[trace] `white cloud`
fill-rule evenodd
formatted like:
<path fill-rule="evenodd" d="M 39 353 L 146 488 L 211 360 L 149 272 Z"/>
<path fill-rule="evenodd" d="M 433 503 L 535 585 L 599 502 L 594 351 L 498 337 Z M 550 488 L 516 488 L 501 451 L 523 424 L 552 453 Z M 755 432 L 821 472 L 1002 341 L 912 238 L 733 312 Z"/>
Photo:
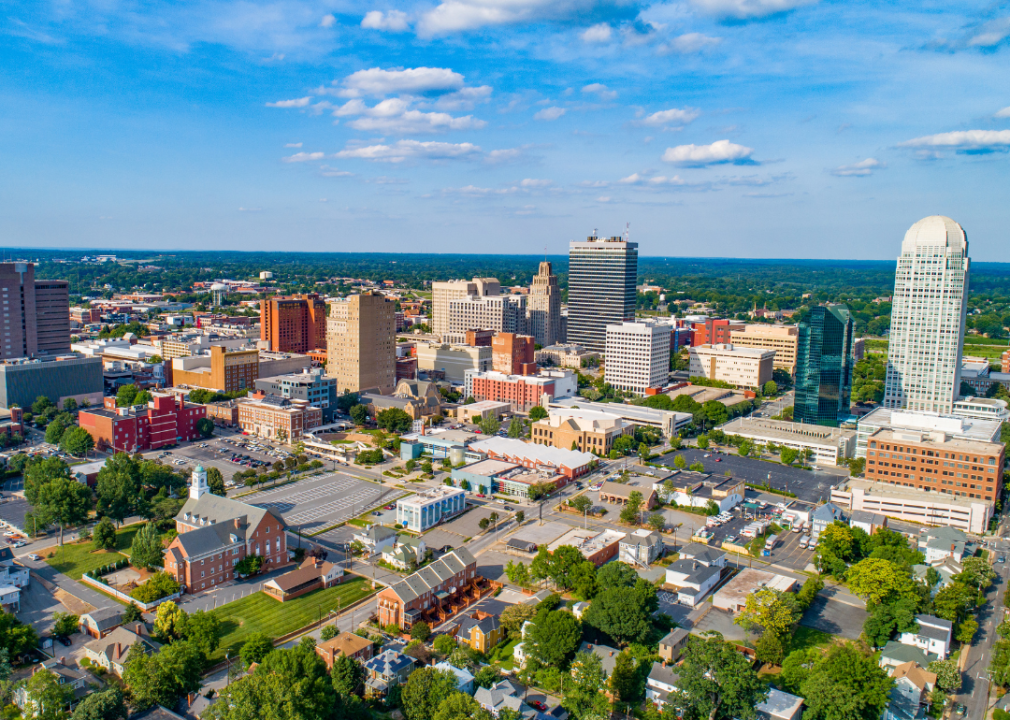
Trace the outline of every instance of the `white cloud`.
<path fill-rule="evenodd" d="M 441 96 L 435 103 L 436 108 L 442 110 L 470 110 L 478 103 L 486 102 L 489 99 L 492 92 L 492 87 L 487 85 L 473 87 L 465 87 L 453 93 Z"/>
<path fill-rule="evenodd" d="M 302 108 L 308 106 L 313 96 L 308 96 L 302 98 L 265 103 L 267 107 L 284 108 Z"/>
<path fill-rule="evenodd" d="M 467 158 L 480 153 L 480 148 L 470 143 L 421 142 L 414 140 L 401 140 L 391 145 L 381 144 L 349 148 L 336 153 L 336 157 L 343 158 L 353 158 L 396 163 L 411 158 L 435 160 L 446 159 Z"/>
<path fill-rule="evenodd" d="M 423 112 L 416 110 L 411 110 L 395 117 L 364 117 L 353 121 L 348 124 L 353 128 L 359 130 L 384 133 L 394 133 L 401 134 L 423 132 L 437 132 L 445 130 L 457 130 L 480 129 L 486 125 L 485 121 L 473 118 L 473 116 L 454 117 L 446 113 L 430 112 Z"/>
<path fill-rule="evenodd" d="M 602 99 L 607 100 L 611 100 L 616 98 L 618 94 L 616 91 L 611 90 L 605 85 L 601 83 L 592 83 L 583 87 L 581 91 L 585 94 L 595 94 Z"/>
<path fill-rule="evenodd" d="M 652 186 L 669 185 L 683 185 L 688 184 L 679 176 L 674 176 L 670 177 L 662 176 L 651 176 L 653 177 L 644 176 L 638 173 L 635 173 L 619 180 L 619 183 L 631 185 L 648 185 Z"/>
<path fill-rule="evenodd" d="M 593 188 L 600 188 L 609 187 L 610 183 L 605 181 L 583 181 L 578 183 L 580 187 Z"/>
<path fill-rule="evenodd" d="M 554 183 L 548 179 L 537 179 L 527 178 L 520 181 L 520 186 L 526 188 L 540 188 L 549 186 Z"/>
<path fill-rule="evenodd" d="M 612 199 L 608 196 L 600 196 L 596 198 L 596 201 L 602 203 L 609 203 Z"/>
<path fill-rule="evenodd" d="M 967 130 L 942 133 L 916 138 L 900 144 L 901 147 L 922 148 L 948 148 L 966 151 L 989 151 L 1010 149 L 1010 130 L 997 131 L 991 130 Z"/>
<path fill-rule="evenodd" d="M 311 161 L 322 159 L 326 155 L 322 152 L 315 152 L 309 153 L 303 152 L 299 152 L 290 156 L 284 157 L 280 161 L 287 163 L 293 163 Z"/>
<path fill-rule="evenodd" d="M 653 113 L 639 121 L 642 125 L 658 127 L 673 125 L 677 125 L 682 126 L 688 124 L 701 115 L 700 110 L 688 107 L 683 109 L 673 108 Z"/>
<path fill-rule="evenodd" d="M 364 17 L 361 23 L 361 27 L 369 29 L 381 30 L 395 32 L 401 32 L 407 30 L 409 26 L 408 15 L 404 12 L 396 10 L 391 10 L 385 13 L 378 11 L 370 11 Z"/>
<path fill-rule="evenodd" d="M 1003 17 L 988 22 L 982 25 L 967 41 L 967 46 L 986 49 L 993 48 L 1000 44 L 1010 36 L 1010 17 Z"/>
<path fill-rule="evenodd" d="M 336 23 L 336 17 L 332 14 L 326 14 L 322 19 L 320 23 L 320 27 L 327 28 L 333 27 Z"/>
<path fill-rule="evenodd" d="M 338 117 L 362 115 L 367 115 L 373 117 L 393 117 L 406 112 L 410 105 L 408 101 L 398 98 L 389 98 L 378 103 L 372 107 L 368 107 L 361 99 L 352 99 L 334 110 L 333 115 Z"/>
<path fill-rule="evenodd" d="M 348 177 L 353 176 L 353 173 L 345 171 L 326 165 L 321 165 L 319 169 L 319 175 L 326 177 Z"/>
<path fill-rule="evenodd" d="M 869 158 L 853 164 L 839 166 L 832 171 L 832 174 L 841 177 L 863 177 L 871 175 L 877 169 L 884 167 L 882 163 L 874 158 Z"/>
<path fill-rule="evenodd" d="M 621 14 L 630 19 L 637 11 L 637 4 L 632 0 L 442 0 L 437 6 L 423 15 L 419 24 L 419 30 L 422 35 L 436 35 L 471 30 L 487 26 L 546 21 L 578 20 L 600 14 L 602 8 L 611 12 L 625 10 Z"/>
<path fill-rule="evenodd" d="M 288 143 L 283 146 L 286 148 L 301 148 L 303 144 L 303 143 L 299 142 L 297 143 Z"/>
<path fill-rule="evenodd" d="M 538 120 L 542 120 L 551 121 L 556 120 L 563 116 L 567 111 L 566 109 L 558 107 L 549 107 L 537 112 L 533 117 Z"/>
<path fill-rule="evenodd" d="M 507 162 L 521 158 L 524 154 L 522 148 L 509 148 L 505 149 L 499 149 L 491 151 L 485 156 L 485 162 L 492 164 Z"/>
<path fill-rule="evenodd" d="M 605 43 L 610 41 L 612 37 L 612 28 L 606 23 L 599 23 L 588 28 L 579 35 L 584 42 L 591 43 Z"/>
<path fill-rule="evenodd" d="M 359 97 L 365 95 L 379 96 L 397 93 L 420 94 L 436 91 L 458 90 L 464 86 L 464 76 L 447 68 L 416 67 L 399 70 L 387 70 L 377 67 L 358 71 L 345 78 L 342 94 L 348 97 Z"/>
<path fill-rule="evenodd" d="M 785 12 L 808 5 L 814 4 L 819 0 L 691 0 L 692 4 L 702 12 L 722 19 L 745 20 L 759 19 L 772 15 Z"/>
<path fill-rule="evenodd" d="M 994 117 L 999 118 L 1010 118 L 1010 106 L 1002 109 L 995 113 Z"/>
<path fill-rule="evenodd" d="M 721 38 L 714 37 L 695 32 L 696 33 L 687 33 L 674 38 L 662 48 L 662 51 L 684 54 L 689 54 L 696 53 L 719 44 L 722 42 Z"/>
<path fill-rule="evenodd" d="M 662 157 L 662 161 L 687 166 L 696 166 L 732 162 L 745 162 L 749 160 L 753 152 L 752 148 L 733 143 L 728 140 L 720 140 L 708 145 L 681 145 L 667 149 Z"/>

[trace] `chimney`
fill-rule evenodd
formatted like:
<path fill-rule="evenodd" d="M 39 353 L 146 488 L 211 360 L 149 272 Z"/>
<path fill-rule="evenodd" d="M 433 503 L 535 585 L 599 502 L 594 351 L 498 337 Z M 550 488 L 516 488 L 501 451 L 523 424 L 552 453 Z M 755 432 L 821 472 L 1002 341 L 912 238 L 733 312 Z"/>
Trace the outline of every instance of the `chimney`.
<path fill-rule="evenodd" d="M 65 665 L 65 656 L 61 656 L 58 661 L 60 665 Z"/>
<path fill-rule="evenodd" d="M 951 546 L 951 551 L 952 553 L 955 552 L 955 543 L 952 543 Z"/>

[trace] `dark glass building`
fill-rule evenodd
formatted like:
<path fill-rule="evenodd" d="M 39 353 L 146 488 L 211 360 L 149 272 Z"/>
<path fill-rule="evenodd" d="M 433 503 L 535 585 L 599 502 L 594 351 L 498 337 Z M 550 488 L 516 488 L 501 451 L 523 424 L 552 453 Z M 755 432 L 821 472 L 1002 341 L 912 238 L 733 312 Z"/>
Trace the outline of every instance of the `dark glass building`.
<path fill-rule="evenodd" d="M 854 323 L 850 312 L 845 305 L 816 306 L 799 325 L 794 411 L 794 422 L 838 427 L 840 419 L 849 414 L 854 360 L 853 355 Z"/>
<path fill-rule="evenodd" d="M 606 328 L 608 324 L 618 324 L 635 319 L 638 254 L 637 243 L 629 242 L 620 237 L 602 238 L 591 236 L 585 241 L 570 242 L 568 289 L 568 313 L 566 342 L 581 345 L 592 351 L 603 353 L 606 348 Z"/>

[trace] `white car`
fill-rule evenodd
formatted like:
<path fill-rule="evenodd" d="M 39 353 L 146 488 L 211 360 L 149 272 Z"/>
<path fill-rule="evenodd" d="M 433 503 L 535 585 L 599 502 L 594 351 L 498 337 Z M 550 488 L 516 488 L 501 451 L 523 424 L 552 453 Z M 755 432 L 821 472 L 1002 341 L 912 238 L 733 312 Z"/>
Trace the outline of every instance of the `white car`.
<path fill-rule="evenodd" d="M 7 531 L 2 534 L 6 537 L 16 537 L 17 533 L 11 531 Z"/>
<path fill-rule="evenodd" d="M 42 558 L 37 554 L 33 553 L 28 555 L 28 558 L 33 561 L 41 561 Z"/>

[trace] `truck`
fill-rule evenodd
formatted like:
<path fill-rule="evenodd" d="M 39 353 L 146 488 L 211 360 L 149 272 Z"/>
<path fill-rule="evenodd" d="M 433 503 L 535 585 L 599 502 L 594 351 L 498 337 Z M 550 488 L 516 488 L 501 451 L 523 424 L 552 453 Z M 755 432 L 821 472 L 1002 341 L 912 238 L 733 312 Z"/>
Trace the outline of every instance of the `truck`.
<path fill-rule="evenodd" d="M 763 548 L 767 551 L 771 551 L 777 543 L 778 539 L 778 535 L 771 535 L 766 539 L 765 548 Z"/>

